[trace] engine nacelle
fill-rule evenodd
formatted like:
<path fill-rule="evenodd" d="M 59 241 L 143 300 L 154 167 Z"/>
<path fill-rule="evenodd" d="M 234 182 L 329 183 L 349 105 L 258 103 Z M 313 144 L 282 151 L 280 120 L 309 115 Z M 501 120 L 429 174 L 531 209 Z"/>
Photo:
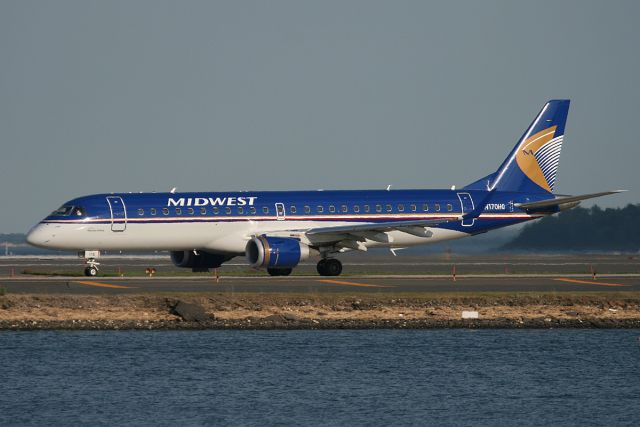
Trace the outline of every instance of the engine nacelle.
<path fill-rule="evenodd" d="M 170 253 L 172 262 L 178 267 L 187 268 L 192 268 L 192 271 L 197 272 L 202 272 L 207 271 L 211 268 L 217 268 L 221 266 L 221 264 L 233 258 L 233 256 L 220 254 L 215 254 L 202 251 L 198 251 L 197 255 L 192 251 L 171 251 Z"/>
<path fill-rule="evenodd" d="M 305 244 L 294 238 L 258 236 L 251 239 L 246 246 L 246 257 L 253 268 L 293 268 L 301 261 L 308 259 L 312 253 L 317 252 Z"/>

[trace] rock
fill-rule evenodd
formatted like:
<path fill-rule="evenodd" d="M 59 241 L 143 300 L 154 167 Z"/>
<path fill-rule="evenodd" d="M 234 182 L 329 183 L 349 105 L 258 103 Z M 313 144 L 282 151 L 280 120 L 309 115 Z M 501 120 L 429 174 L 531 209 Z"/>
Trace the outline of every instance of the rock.
<path fill-rule="evenodd" d="M 295 314 L 291 313 L 285 313 L 283 316 L 284 319 L 288 321 L 299 321 L 301 320 L 300 317 Z"/>
<path fill-rule="evenodd" d="M 178 316 L 183 320 L 187 322 L 204 322 L 208 321 L 213 318 L 207 314 L 202 306 L 195 304 L 189 303 L 182 301 L 178 301 L 177 304 L 172 307 L 171 313 Z"/>
<path fill-rule="evenodd" d="M 284 318 L 282 315 L 278 314 L 272 314 L 274 315 L 267 316 L 261 319 L 262 321 L 277 322 L 281 322 L 285 319 Z"/>

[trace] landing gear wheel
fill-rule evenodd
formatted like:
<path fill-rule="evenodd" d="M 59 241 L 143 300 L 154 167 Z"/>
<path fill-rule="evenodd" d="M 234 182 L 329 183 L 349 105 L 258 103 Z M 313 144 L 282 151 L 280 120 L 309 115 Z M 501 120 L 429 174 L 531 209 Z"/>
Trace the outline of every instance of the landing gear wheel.
<path fill-rule="evenodd" d="M 317 264 L 317 271 L 319 275 L 324 276 L 326 275 L 325 270 L 326 263 L 326 259 L 321 259 Z"/>
<path fill-rule="evenodd" d="M 291 274 L 292 272 L 292 268 L 268 268 L 267 271 L 269 275 L 274 276 L 287 276 Z"/>
<path fill-rule="evenodd" d="M 328 259 L 323 259 L 318 262 L 317 266 L 317 270 L 320 275 L 325 276 L 339 276 L 342 271 L 342 264 L 338 259 L 330 258 Z"/>
<path fill-rule="evenodd" d="M 85 276 L 93 277 L 97 276 L 98 272 L 98 270 L 96 267 L 92 266 L 88 267 L 86 267 L 84 271 Z"/>

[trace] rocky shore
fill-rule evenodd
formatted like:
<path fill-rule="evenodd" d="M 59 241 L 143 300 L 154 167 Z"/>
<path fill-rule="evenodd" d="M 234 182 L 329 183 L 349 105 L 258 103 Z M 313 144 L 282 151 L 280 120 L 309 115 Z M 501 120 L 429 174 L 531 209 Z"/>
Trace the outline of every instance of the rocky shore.
<path fill-rule="evenodd" d="M 6 295 L 0 297 L 0 330 L 139 330 L 240 329 L 254 330 L 269 329 L 432 329 L 455 328 L 640 328 L 640 295 L 625 293 L 621 294 L 565 294 L 481 295 L 472 296 L 446 295 L 423 295 L 403 297 L 393 297 L 378 295 L 351 296 L 343 295 L 302 296 L 262 294 L 215 294 L 162 296 L 156 295 L 56 296 L 50 295 Z M 471 313 L 478 318 L 462 319 L 462 311 Z"/>

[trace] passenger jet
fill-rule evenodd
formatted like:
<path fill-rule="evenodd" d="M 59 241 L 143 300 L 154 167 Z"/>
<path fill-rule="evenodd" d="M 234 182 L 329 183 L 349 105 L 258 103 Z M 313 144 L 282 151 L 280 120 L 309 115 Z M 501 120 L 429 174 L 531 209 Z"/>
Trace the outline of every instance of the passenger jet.
<path fill-rule="evenodd" d="M 97 276 L 100 251 L 109 250 L 143 251 L 168 250 L 175 266 L 201 271 L 219 267 L 234 257 L 245 255 L 252 268 L 265 268 L 271 276 L 289 275 L 300 262 L 318 256 L 317 272 L 325 277 L 341 275 L 342 265 L 336 256 L 347 251 L 366 251 L 370 248 L 387 247 L 392 250 L 469 236 L 550 215 L 576 206 L 583 200 L 619 192 L 620 190 L 574 196 L 553 194 L 570 100 L 552 100 L 545 105 L 496 171 L 460 189 L 317 191 L 285 191 L 165 193 L 120 193 L 89 195 L 66 202 L 30 230 L 26 239 L 32 245 L 45 248 L 77 251 L 86 261 L 85 275 Z"/>

